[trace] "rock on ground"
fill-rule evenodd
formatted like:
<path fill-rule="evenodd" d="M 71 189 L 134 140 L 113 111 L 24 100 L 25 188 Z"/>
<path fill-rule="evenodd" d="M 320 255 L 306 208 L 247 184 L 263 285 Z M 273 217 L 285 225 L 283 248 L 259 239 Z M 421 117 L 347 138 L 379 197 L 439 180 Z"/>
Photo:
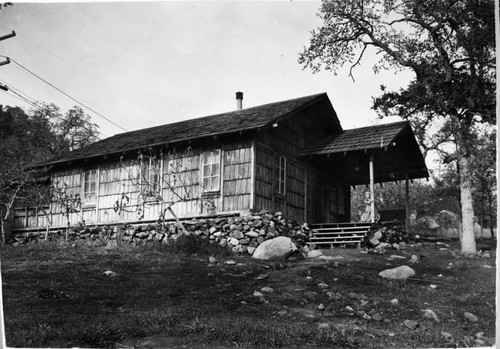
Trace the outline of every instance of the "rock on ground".
<path fill-rule="evenodd" d="M 418 322 L 411 320 L 406 320 L 403 322 L 404 326 L 405 326 L 410 329 L 414 330 L 415 329 L 419 326 Z"/>
<path fill-rule="evenodd" d="M 463 318 L 471 322 L 476 322 L 478 321 L 478 317 L 477 316 L 473 314 L 468 312 L 464 312 L 463 316 L 465 317 Z"/>
<path fill-rule="evenodd" d="M 297 250 L 296 246 L 290 238 L 282 236 L 279 236 L 272 239 L 265 241 L 257 247 L 252 256 L 252 258 L 265 260 L 275 258 L 281 258 L 291 251 Z"/>
<path fill-rule="evenodd" d="M 379 273 L 379 276 L 389 279 L 405 279 L 409 277 L 413 276 L 416 274 L 414 270 L 410 267 L 406 265 L 403 265 L 398 267 L 390 269 L 387 269 Z"/>
<path fill-rule="evenodd" d="M 307 258 L 316 258 L 323 255 L 323 252 L 320 250 L 312 250 L 307 253 Z"/>
<path fill-rule="evenodd" d="M 439 322 L 440 321 L 436 314 L 433 310 L 429 309 L 422 309 L 423 317 L 426 318 L 431 319 L 437 322 Z"/>

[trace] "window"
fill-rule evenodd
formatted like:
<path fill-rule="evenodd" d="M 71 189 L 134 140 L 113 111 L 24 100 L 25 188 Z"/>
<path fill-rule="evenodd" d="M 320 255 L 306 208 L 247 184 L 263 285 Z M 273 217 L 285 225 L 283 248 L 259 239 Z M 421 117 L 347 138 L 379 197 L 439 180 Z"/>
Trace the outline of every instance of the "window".
<path fill-rule="evenodd" d="M 83 180 L 83 203 L 95 203 L 97 195 L 97 169 L 93 169 L 84 171 Z"/>
<path fill-rule="evenodd" d="M 286 182 L 286 158 L 283 156 L 279 156 L 277 167 L 276 185 L 277 193 L 281 194 L 285 194 Z"/>
<path fill-rule="evenodd" d="M 218 150 L 208 151 L 203 152 L 202 162 L 203 160 L 202 169 L 202 192 L 209 192 L 220 191 L 220 156 L 221 152 L 218 148 Z"/>
<path fill-rule="evenodd" d="M 141 186 L 142 192 L 148 196 L 155 196 L 159 194 L 160 188 L 160 161 L 155 157 L 141 155 Z"/>

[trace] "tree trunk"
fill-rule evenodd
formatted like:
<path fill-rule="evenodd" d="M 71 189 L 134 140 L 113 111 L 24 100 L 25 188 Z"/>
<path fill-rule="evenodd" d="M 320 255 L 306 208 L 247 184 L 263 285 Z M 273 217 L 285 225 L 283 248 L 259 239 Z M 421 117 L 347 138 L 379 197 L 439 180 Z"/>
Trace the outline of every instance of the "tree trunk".
<path fill-rule="evenodd" d="M 463 254 L 472 254 L 476 253 L 476 244 L 474 230 L 474 213 L 473 208 L 471 176 L 469 174 L 469 157 L 461 154 L 458 160 L 459 161 L 460 175 L 460 190 L 462 221 L 461 250 Z"/>
<path fill-rule="evenodd" d="M 480 218 L 480 222 L 479 222 L 481 229 L 481 240 L 483 239 L 483 235 L 484 217 L 484 193 L 482 189 L 481 190 L 481 195 L 480 199 L 481 205 Z"/>
<path fill-rule="evenodd" d="M 1 231 L 1 242 L 5 244 L 6 242 L 6 238 L 5 223 L 3 219 L 0 219 Z"/>
<path fill-rule="evenodd" d="M 488 190 L 487 194 L 488 200 L 489 209 L 490 219 L 490 226 L 491 238 L 493 239 L 495 238 L 494 229 L 495 216 L 493 214 L 492 201 L 492 195 L 491 190 Z"/>

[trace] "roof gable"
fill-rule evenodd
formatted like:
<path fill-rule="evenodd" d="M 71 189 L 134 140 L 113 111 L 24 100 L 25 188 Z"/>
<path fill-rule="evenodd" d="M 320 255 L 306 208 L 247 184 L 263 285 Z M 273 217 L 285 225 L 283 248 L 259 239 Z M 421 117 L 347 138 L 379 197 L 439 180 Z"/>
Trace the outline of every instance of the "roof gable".
<path fill-rule="evenodd" d="M 258 129 L 272 124 L 316 103 L 326 103 L 332 114 L 331 120 L 334 125 L 340 129 L 340 123 L 325 92 L 309 96 L 267 104 L 263 105 L 179 122 L 118 134 L 87 146 L 73 151 L 38 165 L 40 166 L 119 153 L 144 147 L 148 147 L 185 141 L 226 134 L 230 134 Z"/>

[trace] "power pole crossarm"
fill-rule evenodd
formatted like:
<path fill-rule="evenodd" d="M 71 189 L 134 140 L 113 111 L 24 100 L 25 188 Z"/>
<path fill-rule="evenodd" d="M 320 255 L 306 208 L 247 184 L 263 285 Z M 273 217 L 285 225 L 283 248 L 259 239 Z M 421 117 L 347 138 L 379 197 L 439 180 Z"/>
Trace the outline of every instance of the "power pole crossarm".
<path fill-rule="evenodd" d="M 16 36 L 16 35 L 15 31 L 11 31 L 13 32 L 11 33 L 0 37 L 0 41 Z"/>
<path fill-rule="evenodd" d="M 0 66 L 5 65 L 10 63 L 10 60 L 7 58 L 5 61 L 1 62 L 0 61 Z"/>

